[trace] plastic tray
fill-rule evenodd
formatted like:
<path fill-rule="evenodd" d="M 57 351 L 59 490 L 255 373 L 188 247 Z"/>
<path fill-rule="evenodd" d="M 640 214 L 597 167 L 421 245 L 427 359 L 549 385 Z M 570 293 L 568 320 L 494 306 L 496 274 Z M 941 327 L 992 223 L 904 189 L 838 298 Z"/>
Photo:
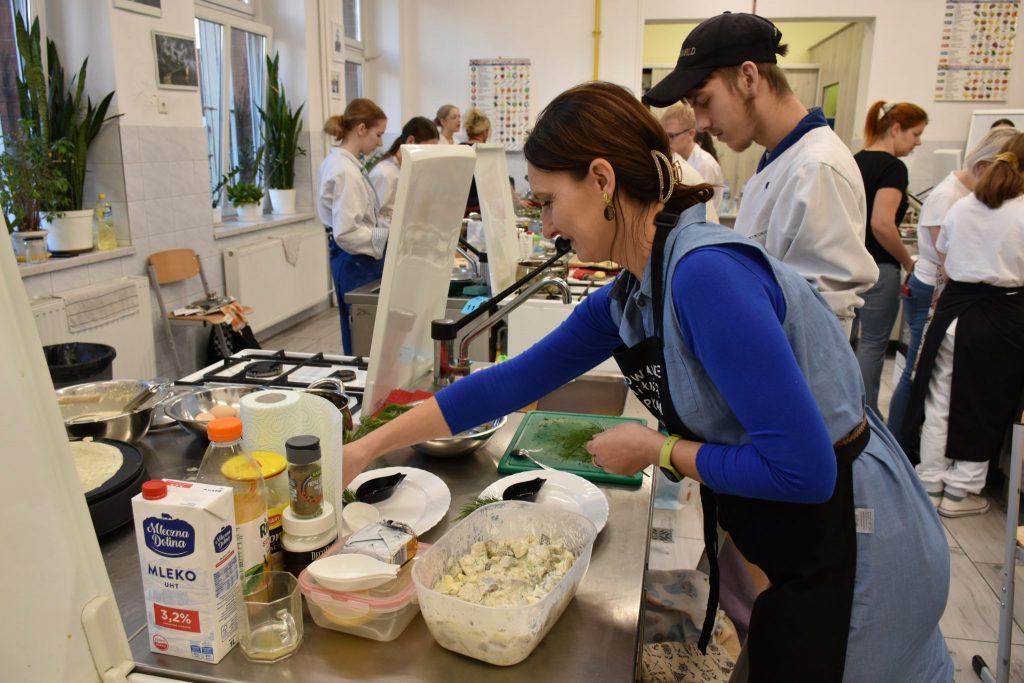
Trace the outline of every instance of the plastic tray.
<path fill-rule="evenodd" d="M 523 419 L 498 465 L 498 471 L 504 475 L 540 469 L 526 458 L 513 458 L 510 453 L 519 448 L 527 449 L 534 459 L 555 469 L 570 472 L 590 481 L 636 487 L 642 485 L 643 477 L 641 471 L 632 476 L 612 474 L 591 463 L 563 457 L 561 451 L 560 438 L 570 431 L 583 428 L 592 425 L 607 429 L 623 423 L 634 422 L 645 424 L 643 419 L 548 411 L 530 411 Z"/>

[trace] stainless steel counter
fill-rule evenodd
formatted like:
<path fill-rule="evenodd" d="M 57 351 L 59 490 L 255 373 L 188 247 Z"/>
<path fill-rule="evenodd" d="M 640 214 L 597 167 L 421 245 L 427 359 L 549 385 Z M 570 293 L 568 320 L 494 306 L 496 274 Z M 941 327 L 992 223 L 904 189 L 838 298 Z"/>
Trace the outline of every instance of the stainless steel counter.
<path fill-rule="evenodd" d="M 304 642 L 294 656 L 274 665 L 249 663 L 237 647 L 216 666 L 149 652 L 138 556 L 133 529 L 130 525 L 101 539 L 101 547 L 139 672 L 166 675 L 185 680 L 254 682 L 269 681 L 446 681 L 629 681 L 637 679 L 642 633 L 643 578 L 647 562 L 652 504 L 651 478 L 646 476 L 639 490 L 602 486 L 610 505 L 609 521 L 595 542 L 591 564 L 576 596 L 556 625 L 528 659 L 514 667 L 496 667 L 445 650 L 433 640 L 421 616 L 417 616 L 399 638 L 386 644 L 320 628 L 314 624 L 306 610 Z M 446 518 L 422 537 L 427 543 L 438 540 L 451 525 L 461 506 L 499 477 L 496 466 L 523 415 L 511 414 L 507 425 L 476 453 L 457 459 L 435 459 L 407 450 L 390 454 L 381 460 L 381 466 L 402 465 L 420 467 L 439 475 L 451 489 L 452 505 Z M 140 445 L 150 477 L 193 478 L 206 444 L 175 427 L 172 431 L 149 435 Z M 625 414 L 646 417 L 645 411 L 631 396 Z"/>

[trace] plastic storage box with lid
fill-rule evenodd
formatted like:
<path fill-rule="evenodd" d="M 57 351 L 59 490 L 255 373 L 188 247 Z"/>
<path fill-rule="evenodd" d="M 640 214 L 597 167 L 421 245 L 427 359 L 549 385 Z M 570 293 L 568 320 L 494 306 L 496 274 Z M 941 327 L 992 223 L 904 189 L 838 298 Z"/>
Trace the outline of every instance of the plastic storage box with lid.
<path fill-rule="evenodd" d="M 420 543 L 417 556 L 402 566 L 396 579 L 376 588 L 361 591 L 345 592 L 333 591 L 318 584 L 306 569 L 299 577 L 300 590 L 306 598 L 310 613 L 315 623 L 321 627 L 383 642 L 391 641 L 398 637 L 419 612 L 417 594 L 411 575 L 419 554 L 431 546 Z M 325 556 L 339 552 L 344 544 L 345 539 L 340 539 Z"/>
<path fill-rule="evenodd" d="M 427 551 L 419 553 L 412 573 L 423 617 L 434 639 L 445 648 L 489 663 L 504 666 L 514 665 L 527 658 L 555 624 L 574 595 L 588 568 L 597 531 L 593 523 L 582 515 L 548 506 L 515 501 L 502 501 L 479 508 L 450 530 Z M 482 541 L 519 538 L 531 534 L 564 539 L 566 546 L 576 554 L 576 559 L 569 571 L 549 593 L 538 602 L 520 607 L 500 608 L 471 603 L 434 590 L 433 586 L 452 564 L 469 553 L 473 544 Z"/>

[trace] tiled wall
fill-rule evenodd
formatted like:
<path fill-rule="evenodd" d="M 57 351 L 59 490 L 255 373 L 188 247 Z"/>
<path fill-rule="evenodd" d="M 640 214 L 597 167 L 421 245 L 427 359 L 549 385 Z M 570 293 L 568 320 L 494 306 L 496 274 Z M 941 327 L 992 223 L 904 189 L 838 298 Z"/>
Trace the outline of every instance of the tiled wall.
<path fill-rule="evenodd" d="M 306 221 L 262 232 L 214 240 L 205 129 L 201 127 L 167 127 L 121 126 L 114 122 L 108 124 L 90 149 L 90 172 L 87 176 L 86 195 L 92 207 L 99 192 L 105 192 L 112 204 L 120 244 L 135 247 L 132 256 L 25 278 L 23 282 L 30 297 L 44 296 L 126 275 L 145 275 L 147 259 L 152 252 L 188 246 L 199 254 L 210 286 L 222 294 L 225 290 L 222 259 L 223 249 L 259 240 L 267 236 L 306 228 L 317 221 Z M 197 367 L 203 357 L 210 329 L 197 325 L 173 325 L 176 341 L 185 367 Z M 153 304 L 158 374 L 173 378 L 175 374 L 166 335 L 155 299 Z M 202 286 L 196 277 L 188 282 L 164 287 L 164 300 L 170 310 L 202 297 Z M 308 156 L 297 160 L 297 211 L 310 211 L 312 206 L 311 164 L 315 161 Z M 309 150 L 308 132 L 302 146 Z"/>

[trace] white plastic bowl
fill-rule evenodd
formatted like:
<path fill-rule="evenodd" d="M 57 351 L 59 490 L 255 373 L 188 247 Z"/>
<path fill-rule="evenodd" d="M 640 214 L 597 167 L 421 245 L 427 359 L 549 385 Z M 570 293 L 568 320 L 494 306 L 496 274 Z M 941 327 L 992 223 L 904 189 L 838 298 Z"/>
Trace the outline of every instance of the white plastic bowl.
<path fill-rule="evenodd" d="M 349 554 L 336 554 L 319 558 L 309 565 L 308 572 L 317 583 L 334 591 L 350 592 L 374 588 L 394 580 L 397 576 L 400 566 L 382 562 L 374 557 L 351 553 Z"/>
<path fill-rule="evenodd" d="M 502 501 L 479 508 L 450 530 L 427 551 L 418 557 L 412 573 L 422 614 L 432 635 L 439 644 L 447 649 L 496 665 L 507 666 L 516 664 L 527 658 L 555 624 L 574 595 L 588 568 L 593 544 L 597 534 L 594 524 L 586 517 L 566 510 L 516 501 Z M 433 587 L 454 561 L 469 553 L 472 544 L 479 541 L 516 538 L 530 534 L 544 534 L 552 538 L 562 538 L 578 557 L 565 577 L 541 601 L 526 606 L 510 608 L 495 608 L 472 603 L 435 591 Z"/>

